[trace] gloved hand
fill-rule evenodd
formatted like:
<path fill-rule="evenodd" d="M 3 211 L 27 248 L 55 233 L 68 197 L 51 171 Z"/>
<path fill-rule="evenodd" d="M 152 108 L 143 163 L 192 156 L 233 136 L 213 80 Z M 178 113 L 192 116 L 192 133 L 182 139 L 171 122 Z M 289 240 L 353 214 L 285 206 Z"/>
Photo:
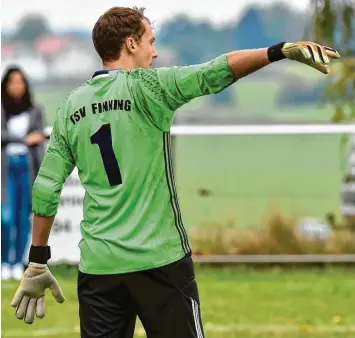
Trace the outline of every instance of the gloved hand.
<path fill-rule="evenodd" d="M 47 264 L 30 263 L 25 272 L 22 280 L 10 305 L 17 308 L 16 313 L 16 317 L 21 320 L 24 319 L 25 323 L 32 324 L 34 320 L 35 313 L 38 318 L 43 318 L 45 315 L 45 291 L 48 287 L 51 291 L 53 296 L 58 303 L 63 303 L 65 300 L 63 293 L 57 281 L 48 268 Z"/>
<path fill-rule="evenodd" d="M 329 73 L 330 69 L 328 64 L 330 63 L 330 58 L 335 59 L 339 59 L 340 57 L 339 53 L 336 50 L 326 46 L 323 46 L 314 42 L 308 41 L 299 41 L 301 42 L 289 43 L 285 43 L 281 49 L 282 52 L 285 57 L 291 60 L 294 60 L 312 67 L 325 74 Z"/>

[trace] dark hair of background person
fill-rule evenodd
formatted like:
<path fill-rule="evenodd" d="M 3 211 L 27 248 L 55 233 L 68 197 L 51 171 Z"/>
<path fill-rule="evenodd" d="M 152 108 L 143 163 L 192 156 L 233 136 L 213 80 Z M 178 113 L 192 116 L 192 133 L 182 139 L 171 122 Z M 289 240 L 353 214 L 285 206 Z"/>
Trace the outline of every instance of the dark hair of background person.
<path fill-rule="evenodd" d="M 9 116 L 18 114 L 24 111 L 31 109 L 33 106 L 32 99 L 29 87 L 29 82 L 24 73 L 19 67 L 12 66 L 7 69 L 3 76 L 1 84 L 1 101 L 2 107 L 5 111 L 6 120 L 8 120 Z M 7 91 L 7 85 L 10 79 L 10 76 L 15 72 L 19 72 L 21 73 L 26 87 L 24 95 L 21 99 L 15 99 L 10 96 Z"/>

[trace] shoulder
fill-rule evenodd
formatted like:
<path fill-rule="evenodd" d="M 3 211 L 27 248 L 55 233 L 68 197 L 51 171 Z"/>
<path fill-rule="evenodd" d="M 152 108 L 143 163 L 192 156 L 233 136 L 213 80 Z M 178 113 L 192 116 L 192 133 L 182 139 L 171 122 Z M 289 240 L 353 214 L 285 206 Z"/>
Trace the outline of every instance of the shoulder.
<path fill-rule="evenodd" d="M 57 107 L 56 114 L 65 114 L 66 109 L 74 102 L 76 102 L 77 98 L 81 95 L 83 95 L 86 93 L 87 83 L 85 83 L 80 86 L 74 89 L 68 93 L 66 97 L 64 97 L 64 98 Z"/>
<path fill-rule="evenodd" d="M 147 76 L 153 76 L 156 74 L 157 70 L 158 69 L 151 69 L 135 68 L 137 69 L 127 70 L 126 73 L 128 77 L 131 77 L 137 79 L 143 78 Z"/>
<path fill-rule="evenodd" d="M 159 81 L 159 77 L 166 75 L 165 74 L 174 72 L 177 67 L 171 67 L 169 68 L 165 67 L 162 67 L 158 68 L 146 69 L 140 68 L 127 71 L 127 76 L 137 80 L 141 83 L 141 82 L 151 84 L 151 83 L 155 84 L 158 79 Z"/>
<path fill-rule="evenodd" d="M 127 71 L 127 77 L 129 78 L 129 82 L 133 84 L 134 87 L 139 88 L 145 93 L 154 96 L 158 95 L 158 96 L 162 95 L 164 91 L 164 87 L 166 76 L 171 70 L 170 68 L 165 68 L 143 69 L 142 68 Z"/>
<path fill-rule="evenodd" d="M 79 95 L 81 95 L 86 92 L 87 87 L 88 87 L 86 82 L 84 83 L 78 87 L 77 87 L 70 91 L 67 95 L 62 101 L 59 105 L 59 109 L 63 106 L 69 102 L 73 99 L 74 99 Z"/>

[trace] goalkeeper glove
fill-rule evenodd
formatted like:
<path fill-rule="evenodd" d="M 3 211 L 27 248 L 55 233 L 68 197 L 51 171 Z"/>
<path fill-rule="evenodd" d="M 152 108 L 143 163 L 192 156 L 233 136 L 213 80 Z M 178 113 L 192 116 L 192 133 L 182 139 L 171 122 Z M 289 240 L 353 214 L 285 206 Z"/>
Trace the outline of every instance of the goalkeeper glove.
<path fill-rule="evenodd" d="M 25 272 L 20 284 L 11 303 L 11 306 L 16 308 L 16 317 L 20 320 L 24 319 L 25 323 L 29 324 L 33 324 L 35 313 L 38 318 L 43 318 L 45 315 L 45 291 L 48 287 L 51 291 L 53 296 L 58 303 L 63 303 L 65 299 L 62 291 L 57 281 L 48 268 L 46 263 L 50 256 L 50 251 L 49 247 L 35 247 L 31 246 L 30 257 L 30 262 Z"/>
<path fill-rule="evenodd" d="M 277 61 L 286 58 L 305 64 L 316 69 L 324 74 L 328 74 L 330 70 L 329 65 L 331 59 L 339 59 L 340 57 L 339 53 L 335 49 L 325 46 L 309 41 L 298 41 L 300 42 L 291 43 L 283 42 L 276 45 L 272 46 L 268 49 L 268 55 L 271 62 Z"/>

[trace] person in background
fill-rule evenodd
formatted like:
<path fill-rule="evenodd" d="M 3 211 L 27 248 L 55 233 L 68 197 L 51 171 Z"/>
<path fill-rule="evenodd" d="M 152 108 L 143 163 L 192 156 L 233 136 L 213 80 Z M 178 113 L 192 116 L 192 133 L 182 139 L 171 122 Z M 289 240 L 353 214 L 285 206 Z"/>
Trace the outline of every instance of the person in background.
<path fill-rule="evenodd" d="M 24 270 L 24 257 L 31 230 L 30 224 L 31 206 L 31 188 L 44 156 L 44 143 L 46 139 L 43 133 L 44 125 L 44 113 L 42 107 L 33 104 L 28 81 L 23 71 L 17 67 L 11 67 L 6 70 L 3 76 L 1 87 L 1 196 L 1 269 L 2 280 L 14 279 L 21 280 Z"/>

